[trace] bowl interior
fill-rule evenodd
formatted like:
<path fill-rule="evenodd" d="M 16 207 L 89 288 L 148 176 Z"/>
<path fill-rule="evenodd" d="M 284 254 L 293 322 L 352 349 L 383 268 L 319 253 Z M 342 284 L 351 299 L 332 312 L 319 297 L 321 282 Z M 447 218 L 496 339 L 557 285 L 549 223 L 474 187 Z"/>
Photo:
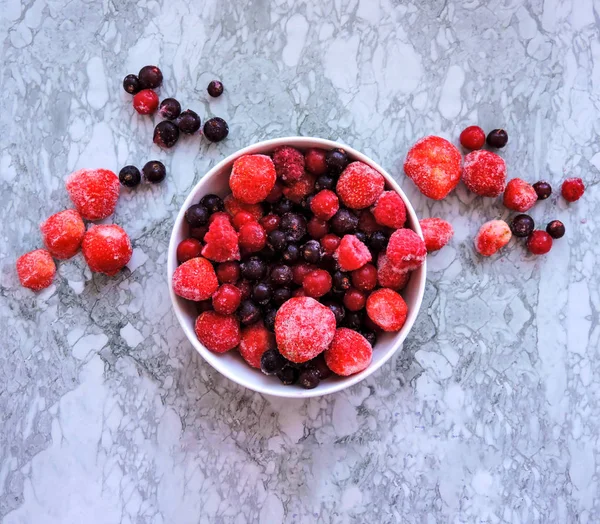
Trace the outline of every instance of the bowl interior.
<path fill-rule="evenodd" d="M 235 382 L 256 391 L 277 396 L 301 398 L 322 395 L 338 391 L 358 382 L 375 371 L 385 363 L 401 345 L 412 327 L 421 305 L 424 291 L 426 268 L 425 264 L 412 273 L 409 283 L 401 293 L 407 304 L 409 311 L 405 325 L 399 332 L 380 335 L 374 348 L 372 363 L 366 370 L 349 377 L 332 377 L 324 381 L 315 389 L 305 390 L 297 386 L 283 386 L 276 377 L 267 377 L 258 370 L 248 366 L 237 351 L 230 351 L 224 354 L 215 354 L 205 348 L 198 340 L 194 331 L 194 324 L 197 316 L 196 305 L 175 295 L 171 287 L 171 277 L 177 266 L 176 252 L 177 244 L 188 236 L 188 228 L 184 218 L 185 210 L 191 205 L 198 202 L 202 196 L 212 193 L 223 196 L 229 193 L 228 179 L 234 159 L 245 154 L 269 153 L 281 145 L 291 145 L 302 150 L 311 147 L 320 147 L 326 149 L 342 147 L 347 151 L 351 159 L 364 162 L 380 172 L 386 178 L 386 189 L 393 189 L 401 195 L 407 207 L 407 226 L 422 236 L 417 217 L 410 203 L 400 188 L 390 175 L 372 160 L 349 147 L 336 142 L 315 138 L 293 137 L 270 140 L 253 145 L 239 151 L 228 157 L 211 169 L 196 185 L 184 203 L 176 219 L 170 241 L 168 256 L 168 276 L 171 298 L 177 317 L 189 340 L 200 354 L 217 370 Z"/>

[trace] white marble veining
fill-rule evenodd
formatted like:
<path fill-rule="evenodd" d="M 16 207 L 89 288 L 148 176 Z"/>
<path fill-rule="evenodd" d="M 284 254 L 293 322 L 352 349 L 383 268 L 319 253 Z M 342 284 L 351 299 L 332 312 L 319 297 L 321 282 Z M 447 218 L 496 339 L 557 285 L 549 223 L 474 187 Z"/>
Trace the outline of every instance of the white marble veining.
<path fill-rule="evenodd" d="M 310 0 L 87 2 L 83 0 L 0 0 L 2 111 L 0 117 L 0 279 L 0 519 L 7 524 L 70 524 L 244 522 L 591 523 L 600 521 L 600 325 L 599 201 L 600 159 L 600 3 L 596 0 Z M 269 398 L 244 390 L 211 370 L 184 339 L 168 301 L 165 253 L 174 214 L 196 180 L 223 156 L 260 139 L 297 134 L 339 139 L 372 156 L 396 176 L 421 216 L 445 216 L 457 230 L 450 246 L 432 257 L 424 306 L 402 353 L 368 380 L 340 394 L 304 401 Z M 456 140 L 461 129 L 471 123 L 508 129 L 510 140 L 504 155 L 511 175 L 533 181 L 546 177 L 556 188 L 566 174 L 583 177 L 589 188 L 583 200 L 571 206 L 554 197 L 536 206 L 532 215 L 541 222 L 559 217 L 568 232 L 547 257 L 533 258 L 514 240 L 501 256 L 485 260 L 473 253 L 472 239 L 482 221 L 509 214 L 497 201 L 475 197 L 462 186 L 443 202 L 427 201 L 401 173 L 405 152 L 418 137 L 434 133 Z M 19 287 L 13 264 L 18 255 L 40 245 L 39 222 L 68 205 L 63 179 L 79 167 L 119 167 L 153 158 L 164 160 L 170 174 L 165 185 L 123 193 L 113 220 L 127 228 L 136 251 L 129 269 L 113 279 L 90 274 L 80 256 L 60 264 L 56 284 L 38 295 Z M 161 96 L 175 96 L 204 118 L 222 115 L 231 125 L 228 141 L 209 146 L 197 137 L 186 137 L 170 152 L 159 151 L 151 142 L 153 119 L 136 115 L 120 85 L 123 76 L 151 62 L 160 65 L 166 77 Z M 210 101 L 204 89 L 211 78 L 222 78 L 227 90 L 222 98 Z"/>

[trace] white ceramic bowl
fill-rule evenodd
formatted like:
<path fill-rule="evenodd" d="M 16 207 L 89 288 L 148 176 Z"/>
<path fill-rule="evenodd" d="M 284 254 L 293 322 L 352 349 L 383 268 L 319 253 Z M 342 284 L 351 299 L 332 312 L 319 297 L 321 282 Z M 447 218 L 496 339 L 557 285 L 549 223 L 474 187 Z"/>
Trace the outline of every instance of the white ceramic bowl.
<path fill-rule="evenodd" d="M 240 150 L 224 159 L 212 168 L 195 186 L 183 204 L 175 220 L 169 246 L 167 266 L 171 300 L 178 319 L 189 341 L 208 363 L 221 373 L 233 381 L 252 390 L 262 393 L 281 397 L 302 398 L 324 395 L 339 391 L 359 382 L 375 372 L 399 349 L 413 326 L 421 306 L 426 280 L 426 263 L 412 274 L 409 283 L 402 293 L 408 307 L 408 314 L 405 324 L 399 332 L 380 335 L 375 346 L 371 365 L 363 371 L 350 377 L 332 377 L 322 382 L 317 388 L 310 390 L 303 389 L 299 386 L 284 386 L 276 377 L 266 376 L 259 371 L 247 365 L 237 351 L 233 350 L 223 354 L 216 354 L 205 348 L 198 340 L 195 334 L 194 325 L 197 315 L 195 305 L 176 295 L 173 291 L 171 284 L 172 276 L 177 266 L 176 250 L 179 243 L 188 236 L 188 228 L 184 218 L 186 209 L 199 201 L 202 196 L 212 193 L 223 196 L 230 192 L 228 181 L 233 162 L 240 156 L 248 154 L 268 154 L 281 145 L 289 145 L 304 150 L 310 147 L 328 149 L 340 147 L 346 150 L 351 160 L 359 160 L 371 166 L 385 177 L 387 188 L 398 192 L 406 204 L 408 218 L 406 224 L 422 236 L 418 220 L 414 210 L 406 196 L 391 176 L 378 164 L 363 154 L 345 145 L 329 140 L 306 137 L 288 137 L 263 141 Z"/>

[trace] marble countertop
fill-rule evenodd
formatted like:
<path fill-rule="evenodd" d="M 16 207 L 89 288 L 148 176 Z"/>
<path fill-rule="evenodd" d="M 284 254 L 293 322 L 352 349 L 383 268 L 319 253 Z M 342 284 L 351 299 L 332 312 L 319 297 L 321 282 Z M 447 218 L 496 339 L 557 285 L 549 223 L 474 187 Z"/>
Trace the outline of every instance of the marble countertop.
<path fill-rule="evenodd" d="M 600 512 L 599 219 L 600 4 L 591 0 L 404 0 L 266 1 L 187 1 L 91 2 L 83 0 L 4 0 L 0 29 L 3 47 L 0 173 L 0 284 L 0 520 L 8 524 L 367 522 L 443 523 L 599 522 Z M 373 157 L 396 177 L 421 216 L 441 216 L 451 221 L 457 233 L 449 246 L 429 259 L 428 284 L 421 313 L 401 352 L 371 378 L 340 394 L 302 401 L 269 398 L 243 389 L 212 370 L 185 339 L 169 304 L 166 277 L 166 251 L 173 218 L 190 188 L 217 160 L 255 141 L 292 134 L 338 139 Z M 589 188 L 583 200 L 572 206 L 554 197 L 534 207 L 533 217 L 542 223 L 558 217 L 568 230 L 547 257 L 533 258 L 514 240 L 501 256 L 483 260 L 472 249 L 473 236 L 484 221 L 509 215 L 499 202 L 473 196 L 462 186 L 443 202 L 427 201 L 403 175 L 402 162 L 411 143 L 429 133 L 456 140 L 462 127 L 475 123 L 487 129 L 506 127 L 511 140 L 503 153 L 512 176 L 558 184 L 567 175 L 583 177 Z M 168 179 L 161 187 L 144 187 L 121 196 L 114 219 L 131 234 L 135 250 L 129 268 L 113 279 L 90 274 L 80 255 L 60 265 L 54 286 L 37 295 L 19 286 L 13 264 L 21 253 L 40 246 L 39 222 L 69 205 L 63 179 L 76 168 L 138 166 L 155 157 L 167 164 Z M 152 62 L 166 74 L 162 96 L 175 96 L 203 117 L 222 116 L 230 123 L 230 138 L 215 146 L 191 136 L 166 153 L 152 145 L 152 119 L 136 115 L 120 85 L 124 75 Z M 204 88 L 212 78 L 222 78 L 227 90 L 219 100 L 209 100 Z"/>

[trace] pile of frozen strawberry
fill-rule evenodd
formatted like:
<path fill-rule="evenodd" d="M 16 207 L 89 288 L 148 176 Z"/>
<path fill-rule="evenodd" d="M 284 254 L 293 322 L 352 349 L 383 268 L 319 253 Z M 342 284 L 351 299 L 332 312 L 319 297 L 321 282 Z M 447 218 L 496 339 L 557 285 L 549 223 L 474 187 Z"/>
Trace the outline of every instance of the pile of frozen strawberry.
<path fill-rule="evenodd" d="M 199 341 L 209 350 L 218 353 L 236 350 L 250 366 L 277 377 L 286 385 L 298 383 L 305 388 L 313 388 L 332 374 L 347 376 L 360 372 L 369 366 L 378 333 L 399 331 L 407 319 L 408 307 L 400 293 L 408 283 L 411 273 L 422 265 L 428 250 L 440 249 L 452 235 L 451 225 L 438 219 L 430 219 L 421 225 L 428 233 L 426 243 L 408 226 L 406 206 L 398 193 L 386 186 L 385 177 L 365 163 L 350 160 L 343 149 L 323 150 L 314 148 L 303 151 L 284 145 L 270 155 L 243 155 L 234 162 L 229 179 L 230 193 L 223 199 L 216 195 L 206 195 L 185 212 L 190 234 L 177 248 L 178 266 L 172 278 L 173 291 L 181 297 L 197 303 L 198 313 L 195 329 Z"/>

